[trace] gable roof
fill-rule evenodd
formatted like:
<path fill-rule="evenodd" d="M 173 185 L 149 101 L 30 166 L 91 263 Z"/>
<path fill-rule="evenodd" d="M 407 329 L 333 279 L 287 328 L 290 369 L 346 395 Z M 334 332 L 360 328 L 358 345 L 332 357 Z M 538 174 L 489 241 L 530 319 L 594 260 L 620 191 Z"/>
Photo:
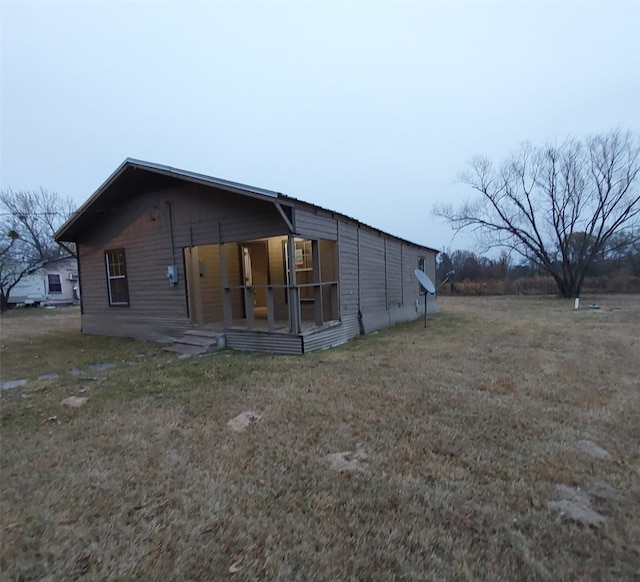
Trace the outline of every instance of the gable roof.
<path fill-rule="evenodd" d="M 153 177 L 176 182 L 186 182 L 214 187 L 233 193 L 276 204 L 284 203 L 288 206 L 302 206 L 329 213 L 368 228 L 379 233 L 412 245 L 430 250 L 438 253 L 437 249 L 418 244 L 377 229 L 348 216 L 274 191 L 163 165 L 127 157 L 124 161 L 60 228 L 55 234 L 54 239 L 74 242 L 81 230 L 95 214 L 112 210 L 111 203 L 118 196 L 114 184 L 124 182 L 131 185 L 142 184 L 144 180 L 153 183 Z"/>

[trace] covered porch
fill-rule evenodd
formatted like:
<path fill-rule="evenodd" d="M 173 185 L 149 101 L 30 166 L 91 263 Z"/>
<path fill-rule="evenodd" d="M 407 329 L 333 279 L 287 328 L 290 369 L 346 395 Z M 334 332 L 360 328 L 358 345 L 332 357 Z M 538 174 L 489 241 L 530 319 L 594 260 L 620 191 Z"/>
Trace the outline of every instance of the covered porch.
<path fill-rule="evenodd" d="M 183 252 L 187 286 L 187 303 L 192 327 L 226 332 L 230 348 L 235 342 L 241 350 L 248 340 L 252 344 L 244 349 L 256 349 L 257 343 L 267 351 L 279 351 L 276 345 L 285 344 L 287 353 L 297 343 L 289 341 L 294 337 L 300 338 L 336 327 L 340 323 L 338 281 L 338 252 L 336 240 L 308 239 L 287 235 L 283 235 L 219 244 L 208 244 L 184 248 Z"/>

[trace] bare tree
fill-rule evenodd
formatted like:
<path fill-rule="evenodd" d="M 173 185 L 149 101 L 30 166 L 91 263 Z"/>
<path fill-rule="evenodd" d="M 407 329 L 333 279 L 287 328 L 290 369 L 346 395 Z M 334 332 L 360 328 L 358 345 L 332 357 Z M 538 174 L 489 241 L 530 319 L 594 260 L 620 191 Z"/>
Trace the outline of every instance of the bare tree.
<path fill-rule="evenodd" d="M 71 200 L 41 188 L 34 191 L 14 191 L 10 189 L 0 191 L 0 312 L 6 311 L 11 291 L 22 278 L 33 273 L 47 261 L 65 254 L 76 256 L 75 246 L 55 242 L 53 237 L 56 230 L 73 212 L 75 208 Z"/>
<path fill-rule="evenodd" d="M 559 145 L 534 147 L 526 142 L 517 153 L 496 168 L 488 159 L 479 157 L 471 162 L 469 170 L 460 179 L 480 194 L 479 199 L 468 201 L 458 208 L 451 206 L 436 206 L 433 213 L 444 218 L 456 230 L 468 229 L 474 233 L 486 250 L 497 247 L 509 249 L 538 266 L 553 277 L 563 298 L 579 296 L 588 269 L 596 258 L 605 251 L 609 240 L 623 232 L 628 237 L 639 223 L 640 207 L 640 139 L 630 131 L 615 130 L 583 141 L 571 139 Z"/>

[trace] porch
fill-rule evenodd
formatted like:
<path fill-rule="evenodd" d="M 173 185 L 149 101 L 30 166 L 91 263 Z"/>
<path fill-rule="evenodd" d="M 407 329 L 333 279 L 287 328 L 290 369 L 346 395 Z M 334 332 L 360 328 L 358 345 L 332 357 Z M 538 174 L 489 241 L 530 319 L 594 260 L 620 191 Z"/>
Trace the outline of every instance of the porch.
<path fill-rule="evenodd" d="M 312 240 L 289 236 L 281 236 L 218 244 L 184 247 L 184 255 L 189 315 L 193 329 L 206 329 L 225 333 L 228 347 L 283 353 L 302 353 L 304 349 L 303 337 L 323 333 L 340 326 L 339 299 L 339 287 L 337 273 L 337 242 L 322 239 Z"/>

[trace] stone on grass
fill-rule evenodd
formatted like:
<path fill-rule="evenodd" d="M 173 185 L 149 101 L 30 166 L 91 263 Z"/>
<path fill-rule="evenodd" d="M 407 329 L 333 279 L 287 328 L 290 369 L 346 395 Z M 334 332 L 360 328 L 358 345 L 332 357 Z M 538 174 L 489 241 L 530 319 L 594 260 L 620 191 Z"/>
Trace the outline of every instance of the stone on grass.
<path fill-rule="evenodd" d="M 594 458 L 602 460 L 610 460 L 611 456 L 608 451 L 607 451 L 595 443 L 591 441 L 586 440 L 582 440 L 577 443 L 577 448 L 582 452 Z"/>
<path fill-rule="evenodd" d="M 86 404 L 89 398 L 85 397 L 70 396 L 64 399 L 60 403 L 60 405 L 69 407 L 74 408 L 78 408 Z"/>
<path fill-rule="evenodd" d="M 13 389 L 19 387 L 21 387 L 27 384 L 27 379 L 15 379 L 17 380 L 12 380 L 6 381 L 2 383 L 1 388 L 4 390 Z"/>
<path fill-rule="evenodd" d="M 241 413 L 232 419 L 227 422 L 227 427 L 236 432 L 241 432 L 245 430 L 249 425 L 254 423 L 261 419 L 261 415 L 255 412 L 251 411 L 246 411 Z"/>
<path fill-rule="evenodd" d="M 103 363 L 99 364 L 95 364 L 88 367 L 92 370 L 97 371 L 102 371 L 114 368 L 116 367 L 116 363 Z"/>
<path fill-rule="evenodd" d="M 547 502 L 547 508 L 554 510 L 558 510 L 567 517 L 582 524 L 596 527 L 607 521 L 606 517 L 594 510 L 591 506 L 591 500 L 588 494 L 580 489 L 564 485 L 556 485 L 556 493 L 560 498 L 560 500 Z"/>
<path fill-rule="evenodd" d="M 357 444 L 355 452 L 350 451 L 333 453 L 326 456 L 325 458 L 329 463 L 332 470 L 339 472 L 350 472 L 363 471 L 367 468 L 364 463 L 368 460 L 368 456 L 362 444 Z"/>
<path fill-rule="evenodd" d="M 42 374 L 38 376 L 38 380 L 44 380 L 55 379 L 59 377 L 60 376 L 56 373 L 49 373 L 47 374 Z"/>
<path fill-rule="evenodd" d="M 76 368 L 72 368 L 74 369 L 70 370 L 71 375 L 75 376 L 79 376 L 82 374 L 81 370 L 80 370 Z"/>

